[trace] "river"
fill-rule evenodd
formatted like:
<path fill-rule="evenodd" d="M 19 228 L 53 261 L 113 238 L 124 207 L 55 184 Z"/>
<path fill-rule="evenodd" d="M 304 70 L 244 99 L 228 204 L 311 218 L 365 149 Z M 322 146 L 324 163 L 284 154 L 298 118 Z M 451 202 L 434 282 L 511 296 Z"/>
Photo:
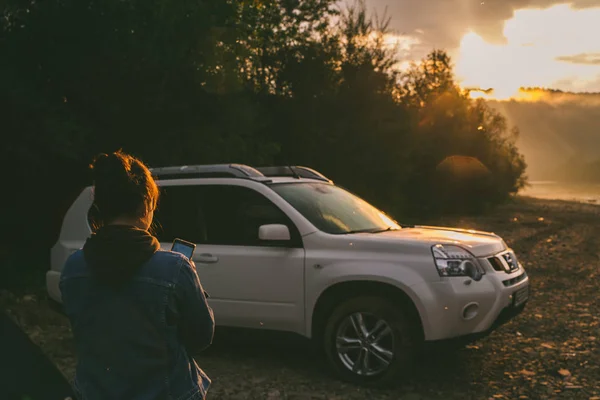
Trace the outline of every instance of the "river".
<path fill-rule="evenodd" d="M 531 181 L 528 187 L 520 191 L 519 194 L 525 196 L 547 199 L 551 199 L 573 201 L 600 204 L 600 184 L 578 184 L 550 181 Z"/>

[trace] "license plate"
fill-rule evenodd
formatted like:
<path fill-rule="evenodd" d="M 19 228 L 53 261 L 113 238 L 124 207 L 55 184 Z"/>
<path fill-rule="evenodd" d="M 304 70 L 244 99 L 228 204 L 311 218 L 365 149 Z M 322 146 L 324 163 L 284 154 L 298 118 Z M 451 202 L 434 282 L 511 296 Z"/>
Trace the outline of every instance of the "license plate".
<path fill-rule="evenodd" d="M 517 307 L 524 304 L 529 298 L 529 286 L 526 287 L 521 289 L 513 293 L 513 307 Z"/>

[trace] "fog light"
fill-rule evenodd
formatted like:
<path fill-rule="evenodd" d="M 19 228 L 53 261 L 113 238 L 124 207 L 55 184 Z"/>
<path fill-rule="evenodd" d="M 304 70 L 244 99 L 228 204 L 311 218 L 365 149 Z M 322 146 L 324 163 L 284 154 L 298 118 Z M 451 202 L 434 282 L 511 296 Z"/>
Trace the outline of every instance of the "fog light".
<path fill-rule="evenodd" d="M 466 275 L 470 277 L 474 280 L 479 282 L 482 278 L 482 272 L 477 268 L 473 262 L 466 260 L 468 261 L 464 261 L 463 266 Z"/>
<path fill-rule="evenodd" d="M 480 306 L 476 303 L 470 303 L 463 308 L 463 318 L 466 320 L 470 320 L 476 317 L 478 313 L 479 307 Z"/>

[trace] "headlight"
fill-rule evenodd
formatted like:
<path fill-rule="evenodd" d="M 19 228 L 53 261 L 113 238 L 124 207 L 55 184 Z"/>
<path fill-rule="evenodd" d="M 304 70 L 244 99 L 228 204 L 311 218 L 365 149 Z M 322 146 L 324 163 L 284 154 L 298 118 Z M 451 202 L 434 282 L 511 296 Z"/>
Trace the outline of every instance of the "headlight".
<path fill-rule="evenodd" d="M 432 251 L 436 267 L 440 276 L 445 277 L 459 277 L 466 276 L 471 278 L 476 281 L 480 280 L 485 272 L 471 253 L 461 247 L 453 245 L 443 245 L 439 244 L 432 247 Z"/>

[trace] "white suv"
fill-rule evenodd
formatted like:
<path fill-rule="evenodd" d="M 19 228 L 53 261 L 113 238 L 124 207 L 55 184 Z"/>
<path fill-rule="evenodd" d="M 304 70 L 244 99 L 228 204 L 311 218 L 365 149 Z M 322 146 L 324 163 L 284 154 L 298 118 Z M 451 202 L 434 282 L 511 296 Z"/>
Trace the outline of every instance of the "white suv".
<path fill-rule="evenodd" d="M 209 294 L 217 325 L 289 331 L 317 340 L 323 347 L 332 366 L 342 377 L 361 383 L 389 381 L 410 364 L 414 351 L 423 341 L 482 336 L 523 310 L 529 296 L 529 279 L 514 254 L 500 237 L 490 233 L 423 226 L 402 226 L 371 205 L 334 184 L 318 172 L 304 167 L 273 167 L 254 169 L 245 165 L 226 165 L 170 167 L 152 170 L 162 191 L 154 231 L 166 251 L 176 236 L 197 244 L 193 258 L 203 285 Z M 93 229 L 92 191 L 88 186 L 79 196 L 66 214 L 59 239 L 51 253 L 51 269 L 47 274 L 47 289 L 51 298 L 60 302 L 59 282 L 61 270 L 68 256 L 81 247 Z"/>

